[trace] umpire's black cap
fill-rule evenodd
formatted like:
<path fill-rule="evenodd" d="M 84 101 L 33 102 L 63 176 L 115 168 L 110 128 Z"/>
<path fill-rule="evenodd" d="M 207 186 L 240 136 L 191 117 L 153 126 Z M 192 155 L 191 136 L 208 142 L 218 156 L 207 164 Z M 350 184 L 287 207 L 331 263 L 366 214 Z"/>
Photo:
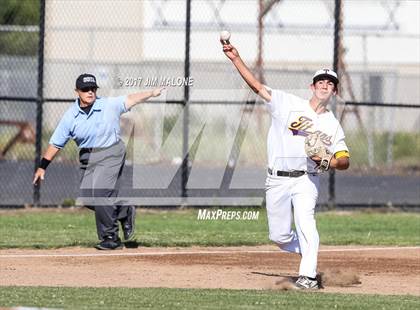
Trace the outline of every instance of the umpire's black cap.
<path fill-rule="evenodd" d="M 96 82 L 96 78 L 94 75 L 85 73 L 79 76 L 76 81 L 76 89 L 78 89 L 80 90 L 84 88 L 94 87 L 95 88 L 99 88 L 99 87 Z"/>

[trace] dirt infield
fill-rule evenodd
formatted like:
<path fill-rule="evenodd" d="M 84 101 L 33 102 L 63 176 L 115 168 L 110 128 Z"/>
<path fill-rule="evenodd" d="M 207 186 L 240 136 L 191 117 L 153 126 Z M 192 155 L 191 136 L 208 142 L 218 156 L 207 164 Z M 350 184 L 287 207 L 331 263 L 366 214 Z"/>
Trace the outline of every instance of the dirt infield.
<path fill-rule="evenodd" d="M 298 269 L 299 256 L 278 251 L 275 246 L 259 246 L 257 247 L 234 247 L 212 248 L 208 247 L 172 248 L 148 248 L 126 249 L 109 252 L 104 252 L 83 248 L 67 248 L 51 250 L 28 250 L 16 249 L 0 250 L 0 285 L 5 286 L 13 285 L 20 286 L 121 287 L 213 288 L 242 289 L 285 289 L 284 283 L 296 276 Z M 420 296 L 420 248 L 330 247 L 322 246 L 319 256 L 319 271 L 323 273 L 324 289 L 320 292 L 392 294 L 402 295 L 407 294 Z"/>

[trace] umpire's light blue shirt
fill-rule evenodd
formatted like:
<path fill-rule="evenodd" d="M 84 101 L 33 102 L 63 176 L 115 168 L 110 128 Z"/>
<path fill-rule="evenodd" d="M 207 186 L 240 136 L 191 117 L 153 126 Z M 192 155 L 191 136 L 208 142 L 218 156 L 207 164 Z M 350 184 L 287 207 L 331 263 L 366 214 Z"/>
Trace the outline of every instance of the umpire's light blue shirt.
<path fill-rule="evenodd" d="M 78 98 L 75 102 L 66 112 L 55 130 L 49 142 L 52 145 L 58 148 L 63 148 L 69 139 L 73 139 L 79 148 L 101 148 L 108 147 L 116 143 L 120 140 L 120 115 L 128 111 L 125 106 L 126 96 L 117 97 L 97 98 L 96 99 L 88 115 L 80 108 Z"/>

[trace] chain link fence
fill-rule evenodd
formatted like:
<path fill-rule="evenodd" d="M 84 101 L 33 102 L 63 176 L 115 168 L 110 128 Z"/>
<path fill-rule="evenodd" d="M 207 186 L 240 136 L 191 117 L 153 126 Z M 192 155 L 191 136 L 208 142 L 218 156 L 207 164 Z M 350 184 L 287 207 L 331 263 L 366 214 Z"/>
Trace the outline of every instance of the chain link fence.
<path fill-rule="evenodd" d="M 419 63 L 418 4 L 408 1 L 369 1 L 365 2 L 266 0 L 212 1 L 61 1 L 45 0 L 45 15 L 41 14 L 39 2 L 21 1 L 34 10 L 36 22 L 26 26 L 3 18 L 0 28 L 0 151 L 0 205 L 34 204 L 34 189 L 31 184 L 36 154 L 37 87 L 42 82 L 42 136 L 38 137 L 44 151 L 55 127 L 66 110 L 75 101 L 74 84 L 78 74 L 86 72 L 95 74 L 98 80 L 100 96 L 115 96 L 166 85 L 167 91 L 164 97 L 138 106 L 122 118 L 122 137 L 128 147 L 127 162 L 120 195 L 129 203 L 140 205 L 258 205 L 263 203 L 266 168 L 266 138 L 271 119 L 265 107 L 251 92 L 221 50 L 219 32 L 226 29 L 232 33 L 231 41 L 258 78 L 271 87 L 285 90 L 306 98 L 310 97 L 309 85 L 314 71 L 324 67 L 332 67 L 335 59 L 341 79 L 340 99 L 334 108 L 343 125 L 351 156 L 351 168 L 334 176 L 324 174 L 321 179 L 320 205 L 330 203 L 346 206 L 369 205 L 419 205 L 420 164 L 418 160 L 420 144 Z M 39 195 L 39 205 L 72 205 L 79 194 L 78 147 L 70 141 L 50 166 Z M 37 52 L 40 28 L 39 15 L 45 22 L 44 50 L 41 58 Z M 342 27 L 338 53 L 333 51 L 337 43 L 334 38 L 338 26 Z M 341 23 L 337 24 L 336 6 L 341 3 Z M 43 79 L 39 82 L 39 61 L 43 62 Z M 371 16 L 368 23 L 362 16 Z"/>

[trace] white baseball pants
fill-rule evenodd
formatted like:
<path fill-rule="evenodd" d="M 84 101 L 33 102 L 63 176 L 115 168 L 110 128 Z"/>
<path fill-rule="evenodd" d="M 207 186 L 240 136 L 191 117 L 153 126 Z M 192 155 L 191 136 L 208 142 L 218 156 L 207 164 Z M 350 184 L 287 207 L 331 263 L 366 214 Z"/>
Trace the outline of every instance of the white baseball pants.
<path fill-rule="evenodd" d="M 269 238 L 285 251 L 301 254 L 301 261 L 299 271 L 300 276 L 316 277 L 317 271 L 317 259 L 319 244 L 319 235 L 316 227 L 315 214 L 315 208 L 318 196 L 319 186 L 319 176 L 304 175 L 296 178 L 286 177 L 280 177 L 268 175 L 266 182 L 266 205 L 269 229 Z M 292 228 L 292 220 L 294 216 L 295 231 Z"/>

